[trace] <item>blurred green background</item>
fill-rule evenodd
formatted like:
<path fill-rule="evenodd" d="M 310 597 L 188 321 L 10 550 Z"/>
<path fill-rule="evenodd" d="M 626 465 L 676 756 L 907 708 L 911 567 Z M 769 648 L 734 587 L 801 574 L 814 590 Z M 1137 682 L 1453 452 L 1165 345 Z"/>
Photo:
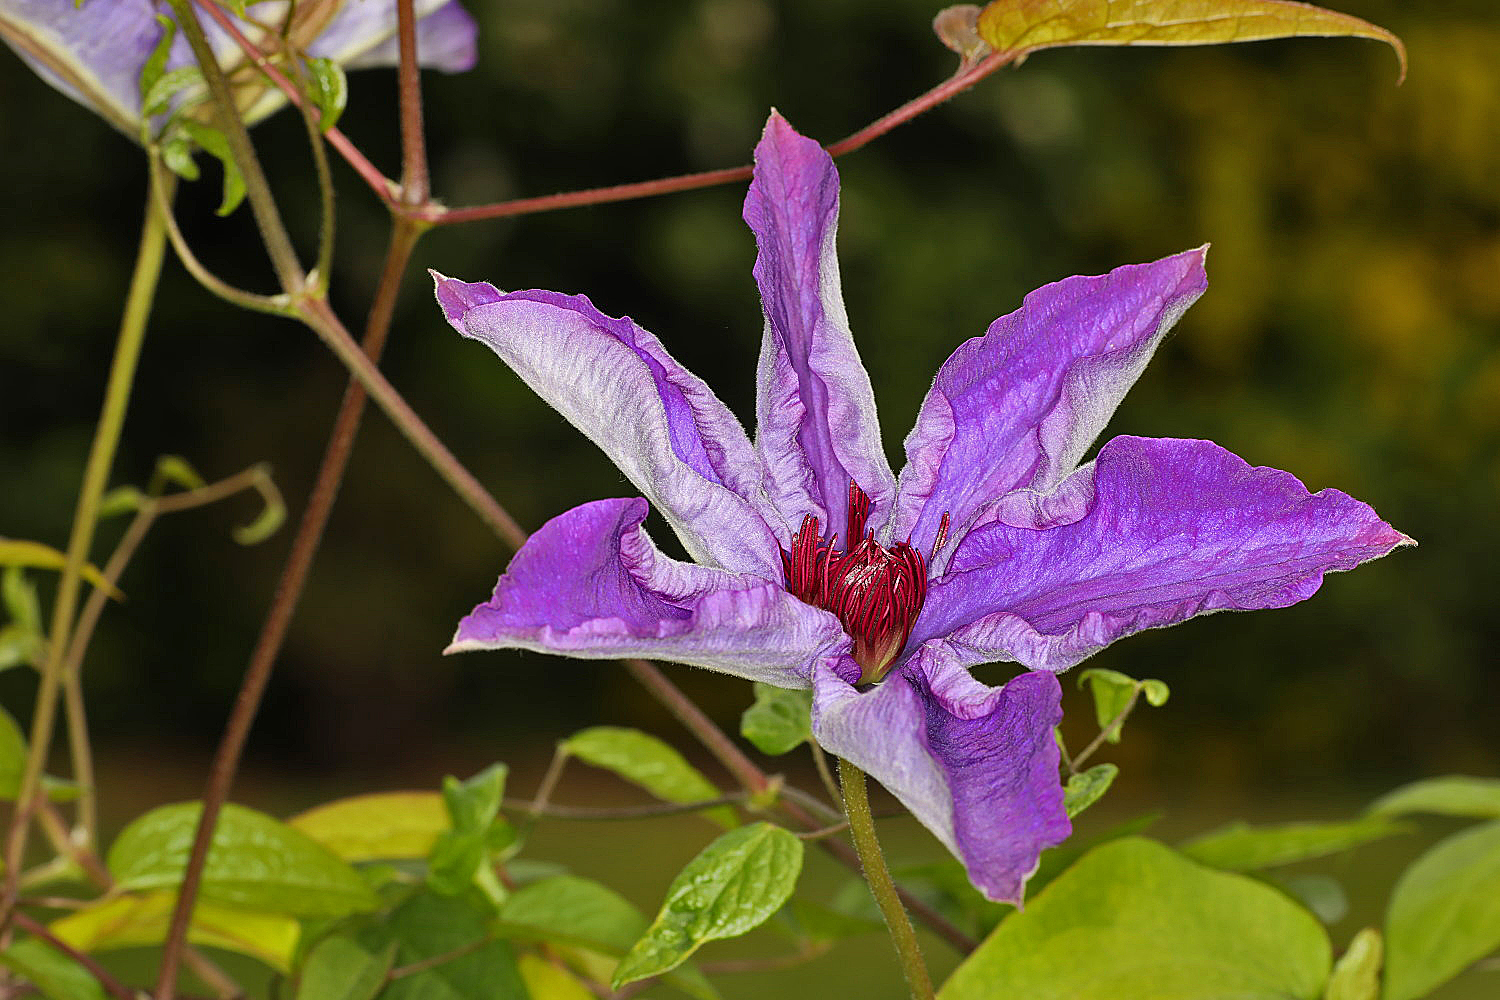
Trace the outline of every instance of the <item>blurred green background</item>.
<path fill-rule="evenodd" d="M 1344 9 L 1392 28 L 1410 45 L 1411 77 L 1398 88 L 1392 53 L 1372 42 L 1304 40 L 1204 49 L 1046 51 L 843 160 L 842 265 L 848 310 L 875 388 L 893 461 L 937 364 L 1038 284 L 1211 243 L 1209 292 L 1184 318 L 1106 432 L 1212 438 L 1246 458 L 1361 497 L 1422 544 L 1328 582 L 1312 601 L 1275 613 L 1222 616 L 1132 638 L 1090 662 L 1172 684 L 1172 703 L 1135 720 L 1112 756 L 1124 769 L 1099 822 L 1161 808 L 1169 832 L 1227 821 L 1337 816 L 1399 781 L 1450 771 L 1496 775 L 1500 442 L 1500 25 L 1491 0 L 1363 0 Z M 480 66 L 468 75 L 424 78 L 435 191 L 455 205 L 745 163 L 770 106 L 822 141 L 838 139 L 946 77 L 954 59 L 929 33 L 929 2 L 519 0 L 470 4 L 481 21 Z M 438 655 L 458 618 L 487 594 L 507 554 L 378 413 L 369 420 L 254 736 L 239 799 L 282 812 L 355 791 L 433 783 L 500 758 L 516 764 L 522 789 L 557 738 L 590 723 L 637 725 L 686 745 L 671 720 L 615 666 L 511 654 Z M 421 267 L 500 285 L 586 292 L 606 313 L 632 315 L 748 420 L 761 322 L 739 186 L 436 231 L 421 244 L 397 314 L 386 370 L 417 410 L 528 529 L 578 502 L 633 492 L 617 471 L 482 348 L 453 335 L 434 306 Z M 0 59 L 0 183 L 6 219 L 0 238 L 0 534 L 64 544 L 139 228 L 145 174 L 136 148 L 7 57 Z M 262 617 L 291 532 L 244 550 L 227 533 L 254 512 L 248 501 L 163 520 L 123 582 L 130 600 L 108 612 L 86 667 L 113 823 L 166 798 L 193 796 Z M 344 381 L 341 369 L 302 327 L 225 308 L 168 264 L 113 482 L 144 484 L 159 453 L 183 454 L 212 480 L 264 459 L 299 512 Z M 341 197 L 334 303 L 352 327 L 363 318 L 384 247 L 385 213 L 350 171 L 336 164 Z M 247 210 L 219 220 L 215 168 L 179 194 L 179 218 L 204 259 L 231 281 L 270 289 Z M 284 113 L 254 131 L 293 228 L 311 254 L 317 207 L 301 125 Z M 618 829 L 620 882 L 647 907 L 703 832 L 673 826 Z M 342 127 L 389 173 L 397 171 L 393 73 L 357 74 Z M 728 727 L 751 699 L 744 683 L 683 667 L 672 675 Z M 0 676 L 0 701 L 25 720 L 34 680 L 18 669 Z M 600 866 L 598 832 L 562 830 L 556 850 Z M 1387 877 L 1414 847 L 1365 852 Z M 878 965 L 864 996 L 895 996 L 890 970 Z M 1070 725 L 1087 738 L 1087 704 L 1072 694 Z M 913 827 L 912 852 L 933 851 Z"/>

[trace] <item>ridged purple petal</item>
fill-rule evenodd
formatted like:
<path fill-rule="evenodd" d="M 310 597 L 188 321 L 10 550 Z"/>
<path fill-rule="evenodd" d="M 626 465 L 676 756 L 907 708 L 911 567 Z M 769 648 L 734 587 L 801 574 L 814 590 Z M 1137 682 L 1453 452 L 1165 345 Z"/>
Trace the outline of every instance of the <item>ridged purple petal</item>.
<path fill-rule="evenodd" d="M 1118 437 L 1105 444 L 1094 464 L 1079 470 L 1051 496 L 1035 496 L 1029 509 L 1012 495 L 1012 524 L 997 521 L 974 530 L 957 546 L 946 575 L 933 583 L 911 642 L 945 636 L 967 664 L 1011 659 L 1036 670 L 1065 670 L 1118 638 L 1145 629 L 1170 625 L 1213 610 L 1281 608 L 1310 598 L 1328 572 L 1348 570 L 1412 540 L 1380 519 L 1370 507 L 1333 488 L 1312 495 L 1291 473 L 1253 466 L 1209 441 Z"/>
<path fill-rule="evenodd" d="M 929 552 L 944 514 L 951 515 L 951 542 L 959 539 L 987 502 L 1019 488 L 1049 491 L 1072 472 L 1175 321 L 1206 288 L 1202 248 L 1146 264 L 1120 267 L 1101 277 L 1071 277 L 1031 292 L 1018 310 L 995 321 L 984 336 L 964 342 L 941 367 L 905 444 L 908 462 L 900 478 L 894 534 Z"/>
<path fill-rule="evenodd" d="M 592 659 L 644 656 L 709 668 L 782 687 L 808 687 L 812 662 L 849 644 L 834 617 L 794 599 L 779 586 L 759 578 L 675 561 L 661 554 L 640 527 L 650 508 L 644 499 L 595 500 L 549 520 L 516 555 L 489 599 L 461 621 L 448 652 L 482 649 L 517 648 Z"/>
<path fill-rule="evenodd" d="M 669 356 L 657 339 L 626 318 L 606 317 L 585 298 L 544 291 L 500 292 L 492 286 L 435 276 L 437 297 L 450 323 L 462 334 L 484 342 L 538 394 L 596 443 L 665 517 L 692 556 L 701 563 L 780 581 L 780 543 L 790 539 L 765 496 L 763 466 L 738 422 L 706 386 Z"/>
<path fill-rule="evenodd" d="M 794 526 L 808 513 L 821 519 L 825 532 L 845 532 L 850 482 L 857 483 L 874 501 L 868 526 L 880 533 L 889 520 L 895 480 L 883 451 L 870 382 L 854 345 L 842 296 L 836 251 L 839 181 L 831 159 L 816 142 L 800 135 L 774 110 L 755 152 L 755 173 L 744 207 L 744 220 L 755 233 L 759 251 L 754 272 L 761 294 L 766 323 L 759 363 L 756 446 L 769 471 L 769 488 L 778 507 Z"/>
<path fill-rule="evenodd" d="M 1025 673 L 997 689 L 973 680 L 942 643 L 931 643 L 875 688 L 861 692 L 852 686 L 827 662 L 814 671 L 813 731 L 820 745 L 877 778 L 964 863 L 972 883 L 991 899 L 1019 904 L 1042 849 L 1062 842 L 1071 833 L 1058 774 L 1059 752 L 1052 731 L 1061 719 L 1060 688 L 1054 675 Z"/>

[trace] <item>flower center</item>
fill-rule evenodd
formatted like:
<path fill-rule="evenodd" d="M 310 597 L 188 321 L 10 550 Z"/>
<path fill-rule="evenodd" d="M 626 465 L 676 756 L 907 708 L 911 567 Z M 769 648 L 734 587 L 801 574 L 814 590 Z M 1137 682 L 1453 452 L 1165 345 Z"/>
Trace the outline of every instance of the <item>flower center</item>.
<path fill-rule="evenodd" d="M 851 482 L 845 549 L 837 550 L 838 535 L 823 541 L 819 519 L 807 514 L 789 550 L 781 553 L 787 591 L 804 602 L 836 615 L 853 642 L 852 656 L 861 668 L 860 685 L 880 680 L 905 646 L 925 600 L 927 588 L 927 562 L 908 540 L 887 548 L 874 541 L 873 532 L 865 533 L 871 498 Z M 945 513 L 933 552 L 942 545 L 947 533 L 948 519 Z"/>

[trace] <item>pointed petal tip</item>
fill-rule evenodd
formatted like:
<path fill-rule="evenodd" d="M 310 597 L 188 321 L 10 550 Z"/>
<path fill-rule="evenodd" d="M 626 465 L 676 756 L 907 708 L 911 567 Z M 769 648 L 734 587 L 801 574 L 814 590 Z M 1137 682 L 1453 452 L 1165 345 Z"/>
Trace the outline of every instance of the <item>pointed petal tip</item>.
<path fill-rule="evenodd" d="M 446 276 L 433 269 L 428 270 L 433 279 L 435 296 L 447 319 L 461 333 L 465 332 L 462 324 L 465 314 L 475 307 L 499 301 L 504 293 L 491 284 L 484 282 L 468 282 Z"/>
<path fill-rule="evenodd" d="M 809 157 L 826 162 L 831 166 L 831 159 L 818 142 L 798 132 L 780 112 L 773 107 L 766 121 L 761 138 L 754 149 L 754 158 L 758 167 L 768 158 L 784 160 L 801 157 Z"/>
<path fill-rule="evenodd" d="M 770 110 L 762 132 L 763 138 L 774 133 L 778 134 L 788 132 L 795 134 L 795 129 L 773 104 Z"/>

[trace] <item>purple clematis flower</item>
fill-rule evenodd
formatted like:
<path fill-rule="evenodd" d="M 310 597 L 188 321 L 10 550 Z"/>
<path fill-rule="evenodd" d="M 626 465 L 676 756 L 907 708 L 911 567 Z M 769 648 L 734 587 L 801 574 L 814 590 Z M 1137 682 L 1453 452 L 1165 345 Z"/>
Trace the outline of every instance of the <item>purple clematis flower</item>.
<path fill-rule="evenodd" d="M 15 0 L 0 0 L 0 35 L 39 75 L 65 94 L 98 113 L 133 140 L 140 136 L 141 97 L 138 83 L 144 64 L 164 34 L 157 14 L 170 14 L 170 7 L 155 0 Z M 294 46 L 311 56 L 332 59 L 351 69 L 397 63 L 395 0 L 297 0 L 287 35 Z M 417 0 L 419 58 L 423 65 L 453 73 L 469 69 L 475 63 L 476 33 L 474 21 L 456 0 Z M 286 103 L 280 91 L 264 82 L 235 42 L 209 18 L 199 16 L 224 69 L 232 74 L 247 122 L 262 119 Z M 263 0 L 249 8 L 250 19 L 241 27 L 252 40 L 283 23 L 290 9 L 286 0 Z M 179 33 L 172 43 L 167 70 L 195 64 L 186 39 Z"/>
<path fill-rule="evenodd" d="M 760 247 L 755 270 L 767 317 L 759 364 L 755 442 L 714 395 L 631 320 L 603 315 L 586 298 L 536 290 L 504 294 L 492 286 L 436 276 L 436 297 L 454 328 L 487 344 L 530 385 L 607 453 L 647 498 L 588 502 L 547 522 L 516 555 L 489 600 L 461 621 L 450 651 L 513 647 L 588 658 L 646 656 L 702 666 L 783 687 L 812 689 L 815 739 L 880 780 L 964 863 L 973 883 L 991 899 L 1018 903 L 1041 850 L 1069 835 L 1052 730 L 1061 717 L 1056 675 L 1121 636 L 1216 610 L 1284 607 L 1313 595 L 1327 571 L 1346 570 L 1410 541 L 1363 504 L 1334 489 L 1311 494 L 1289 473 L 1254 467 L 1209 441 L 1115 437 L 1085 466 L 1079 462 L 1168 329 L 1205 287 L 1202 249 L 1093 277 L 1074 277 L 1040 289 L 944 363 L 906 441 L 907 465 L 898 480 L 882 451 L 870 383 L 856 353 L 842 302 L 835 245 L 839 182 L 830 156 L 773 112 L 759 146 L 744 215 Z M 697 563 L 682 563 L 661 553 L 642 529 L 651 501 Z M 996 689 L 974 680 L 966 668 L 1002 659 L 1031 669 Z"/>

